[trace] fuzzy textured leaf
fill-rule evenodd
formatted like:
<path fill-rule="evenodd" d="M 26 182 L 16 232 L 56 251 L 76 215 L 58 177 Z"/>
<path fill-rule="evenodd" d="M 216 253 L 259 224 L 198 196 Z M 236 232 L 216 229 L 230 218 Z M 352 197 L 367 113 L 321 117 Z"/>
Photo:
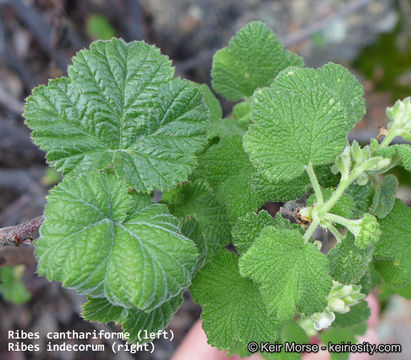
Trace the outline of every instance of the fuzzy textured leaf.
<path fill-rule="evenodd" d="M 282 344 L 283 344 L 287 341 L 290 345 L 293 341 L 297 344 L 309 344 L 309 339 L 306 334 L 304 330 L 294 321 L 290 321 L 284 325 L 281 329 L 280 334 L 280 339 Z M 285 352 L 285 345 L 283 345 L 282 351 L 275 359 L 278 360 L 297 360 L 301 359 L 301 354 L 289 352 Z"/>
<path fill-rule="evenodd" d="M 332 324 L 333 327 L 338 328 L 344 328 L 352 326 L 358 325 L 368 320 L 371 314 L 371 312 L 367 302 L 362 300 L 360 303 L 350 308 L 349 312 L 343 314 L 337 313 L 334 321 Z"/>
<path fill-rule="evenodd" d="M 226 118 L 213 123 L 212 122 L 209 133 L 209 138 L 211 139 L 217 137 L 222 137 L 236 135 L 243 136 L 245 132 L 245 130 L 235 119 L 231 118 Z"/>
<path fill-rule="evenodd" d="M 135 306 L 143 310 L 151 310 L 174 297 L 189 286 L 198 255 L 194 242 L 182 235 L 178 227 L 178 220 L 169 213 L 165 205 L 152 203 L 145 195 L 128 193 L 128 188 L 121 180 L 111 173 L 96 173 L 89 176 L 69 177 L 50 191 L 45 209 L 45 221 L 41 229 L 40 237 L 35 243 L 35 254 L 38 261 L 38 273 L 52 280 L 58 280 L 65 286 L 97 298 L 105 297 L 113 304 L 127 307 Z"/>
<path fill-rule="evenodd" d="M 245 150 L 249 153 L 252 164 L 270 180 L 275 181 L 290 180 L 301 175 L 304 171 L 304 167 L 310 163 L 316 165 L 331 163 L 334 159 L 344 148 L 347 142 L 346 135 L 361 118 L 364 113 L 362 87 L 348 71 L 335 64 L 329 64 L 318 70 L 308 69 L 290 68 L 281 73 L 271 87 L 258 90 L 253 97 L 251 116 L 252 124 L 245 136 L 244 143 Z M 351 103 L 360 105 L 350 106 L 347 102 L 346 91 L 352 91 Z"/>
<path fill-rule="evenodd" d="M 178 187 L 175 191 L 174 196 L 167 201 L 171 213 L 180 219 L 184 219 L 190 216 L 194 216 L 198 222 L 206 244 L 208 249 L 208 253 L 207 260 L 211 257 L 220 249 L 231 242 L 231 225 L 225 207 L 217 200 L 216 196 L 209 187 L 203 180 L 199 179 L 193 182 L 190 182 Z"/>
<path fill-rule="evenodd" d="M 210 147 L 207 152 L 199 157 L 199 166 L 194 173 L 200 177 L 207 180 L 210 185 L 217 195 L 218 200 L 226 205 L 229 218 L 233 223 L 241 216 L 251 211 L 254 211 L 264 204 L 264 200 L 251 189 L 251 176 L 255 171 L 242 147 L 242 138 L 239 136 L 230 136 L 221 139 L 219 143 Z"/>
<path fill-rule="evenodd" d="M 277 339 L 279 328 L 277 320 L 273 317 L 268 315 L 257 285 L 250 280 L 239 276 L 237 255 L 224 250 L 202 269 L 194 280 L 191 289 L 192 296 L 195 302 L 201 304 L 203 308 L 202 317 L 204 330 L 207 335 L 208 343 L 222 350 L 226 350 L 231 354 L 237 353 L 241 356 L 249 355 L 246 344 L 251 341 L 266 341 L 273 342 Z"/>
<path fill-rule="evenodd" d="M 343 284 L 354 284 L 360 281 L 368 270 L 369 264 L 371 262 L 374 249 L 373 244 L 363 249 L 354 246 L 354 236 L 348 232 L 344 240 L 334 246 L 334 248 L 329 252 L 327 256 L 329 260 L 330 272 L 333 279 Z"/>
<path fill-rule="evenodd" d="M 108 41 L 96 41 L 86 50 L 80 51 L 73 59 L 73 63 L 68 70 L 68 77 L 51 80 L 47 86 L 38 86 L 27 100 L 24 113 L 27 123 L 33 131 L 33 139 L 47 154 L 48 162 L 62 173 L 82 174 L 114 166 L 115 171 L 125 179 L 128 185 L 140 192 L 149 192 L 154 188 L 162 190 L 168 189 L 185 180 L 196 164 L 195 154 L 206 144 L 209 115 L 202 93 L 188 80 L 174 79 L 174 71 L 168 58 L 160 54 L 158 49 L 143 42 L 126 43 L 118 39 Z"/>
<path fill-rule="evenodd" d="M 346 194 L 352 197 L 354 201 L 354 207 L 352 216 L 354 219 L 358 219 L 362 217 L 364 213 L 369 212 L 369 209 L 372 203 L 373 196 L 374 192 L 374 189 L 369 181 L 366 185 L 353 184 L 346 190 Z"/>
<path fill-rule="evenodd" d="M 361 285 L 361 293 L 365 295 L 369 294 L 371 290 L 381 283 L 382 279 L 380 274 L 375 270 L 374 264 L 372 261 L 369 265 L 369 266 L 367 271 L 361 279 L 358 285 Z"/>
<path fill-rule="evenodd" d="M 238 219 L 232 231 L 233 237 L 233 241 L 239 255 L 243 255 L 252 245 L 255 239 L 257 239 L 262 229 L 267 226 L 275 224 L 274 218 L 265 210 L 261 210 L 258 214 L 251 212 Z"/>
<path fill-rule="evenodd" d="M 379 218 L 385 218 L 390 212 L 394 206 L 396 195 L 396 191 L 399 184 L 397 178 L 393 175 L 388 175 L 384 177 L 382 184 L 378 184 L 376 188 L 371 209 L 371 213 Z"/>
<path fill-rule="evenodd" d="M 262 173 L 255 171 L 251 176 L 251 185 L 254 192 L 262 197 L 266 201 L 284 201 L 293 200 L 298 198 L 306 193 L 310 186 L 310 183 L 307 175 L 303 174 L 300 176 L 290 180 L 286 181 L 269 181 Z"/>
<path fill-rule="evenodd" d="M 247 102 L 240 102 L 233 107 L 232 113 L 233 119 L 237 121 L 244 129 L 247 129 L 249 125 L 250 121 L 250 117 L 251 107 L 249 103 Z"/>
<path fill-rule="evenodd" d="M 344 67 L 338 64 L 329 63 L 317 69 L 307 68 L 301 68 L 287 69 L 281 72 L 274 80 L 271 86 L 288 90 L 299 96 L 303 96 L 305 92 L 314 87 L 322 87 L 326 88 L 327 92 L 332 92 L 335 96 L 335 101 L 340 101 L 347 116 L 347 125 L 350 129 L 357 123 L 361 121 L 366 111 L 364 95 L 364 90 L 362 86 L 352 73 Z"/>
<path fill-rule="evenodd" d="M 327 297 L 332 284 L 332 280 L 328 273 L 328 261 L 325 255 L 321 253 L 315 245 L 304 242 L 302 234 L 297 230 L 284 229 L 268 226 L 261 231 L 260 235 L 251 247 L 239 260 L 240 273 L 244 276 L 248 276 L 260 285 L 260 290 L 270 314 L 275 314 L 281 322 L 292 319 L 297 309 L 308 316 L 315 312 L 322 312 L 327 304 Z"/>
<path fill-rule="evenodd" d="M 287 201 L 297 199 L 309 191 L 311 187 L 311 184 L 307 174 L 303 173 L 302 175 L 287 181 L 269 181 L 264 175 L 257 171 L 255 171 L 251 177 L 252 190 L 266 201 Z M 331 173 L 329 165 L 319 165 L 314 168 L 318 181 L 322 187 L 328 187 L 337 185 L 339 181 L 338 177 Z"/>
<path fill-rule="evenodd" d="M 364 335 L 367 329 L 367 323 L 365 322 L 360 323 L 360 324 L 348 327 L 340 328 L 336 328 L 332 327 L 326 331 L 320 334 L 320 338 L 322 343 L 328 345 L 329 341 L 334 344 L 347 343 L 349 342 L 353 343 L 357 343 L 357 339 L 359 335 Z M 330 360 L 348 360 L 350 354 L 347 352 L 342 352 L 338 353 L 333 351 L 330 356 Z"/>
<path fill-rule="evenodd" d="M 275 226 L 281 228 L 292 229 L 299 228 L 297 224 L 292 224 L 286 219 L 279 214 L 274 218 L 265 210 L 261 210 L 258 214 L 251 212 L 239 218 L 232 230 L 233 237 L 233 241 L 239 255 L 243 255 L 252 245 L 259 236 L 263 228 L 267 226 Z"/>
<path fill-rule="evenodd" d="M 279 72 L 288 66 L 304 66 L 302 58 L 284 49 L 283 46 L 271 30 L 264 24 L 260 22 L 251 22 L 237 32 L 235 36 L 230 40 L 229 46 L 218 51 L 214 55 L 211 75 L 213 88 L 227 99 L 231 101 L 235 101 L 251 96 L 257 87 L 263 87 L 268 86 Z"/>
<path fill-rule="evenodd" d="M 144 337 L 144 331 L 150 332 L 156 332 L 165 328 L 171 320 L 174 314 L 182 303 L 182 296 L 180 295 L 166 302 L 154 310 L 147 312 L 134 308 L 126 308 L 119 306 L 115 306 L 103 298 L 88 298 L 88 302 L 83 305 L 83 310 L 82 315 L 84 319 L 91 321 L 97 321 L 106 323 L 112 321 L 118 324 L 122 325 L 123 330 L 129 334 L 128 343 L 143 343 L 151 340 Z"/>
<path fill-rule="evenodd" d="M 374 254 L 375 264 L 376 270 L 381 274 L 385 281 L 396 287 L 402 287 L 408 284 L 411 280 L 411 209 L 400 200 L 396 199 L 393 210 L 389 214 L 389 215 L 380 221 L 382 233 L 379 242 L 377 242 Z"/>
<path fill-rule="evenodd" d="M 411 146 L 407 144 L 403 144 L 399 145 L 392 145 L 388 147 L 385 148 L 379 147 L 377 152 L 376 153 L 377 156 L 381 156 L 396 159 L 394 160 L 399 159 L 402 165 L 406 170 L 411 171 Z"/>
<path fill-rule="evenodd" d="M 201 231 L 201 227 L 199 221 L 194 216 L 190 216 L 185 219 L 184 220 L 181 227 L 181 232 L 190 239 L 192 239 L 196 244 L 199 255 L 196 268 L 193 274 L 193 278 L 197 272 L 201 269 L 213 253 L 209 251 L 207 243 L 204 238 L 203 232 Z"/>

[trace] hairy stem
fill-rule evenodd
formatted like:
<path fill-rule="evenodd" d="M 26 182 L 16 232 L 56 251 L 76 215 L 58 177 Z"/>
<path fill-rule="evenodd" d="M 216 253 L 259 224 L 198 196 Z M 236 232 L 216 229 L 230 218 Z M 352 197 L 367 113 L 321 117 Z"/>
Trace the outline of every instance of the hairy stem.
<path fill-rule="evenodd" d="M 44 221 L 44 215 L 41 215 L 24 223 L 15 226 L 7 227 L 0 229 L 0 247 L 7 246 L 17 246 L 24 242 L 24 241 L 28 239 L 33 240 L 39 237 L 39 230 Z"/>
<path fill-rule="evenodd" d="M 381 142 L 380 147 L 385 147 L 389 145 L 393 139 L 397 136 L 397 131 L 396 133 L 395 129 L 391 129 L 385 137 L 383 141 Z"/>
<path fill-rule="evenodd" d="M 350 175 L 346 179 L 341 178 L 341 180 L 337 188 L 330 198 L 325 202 L 323 206 L 320 207 L 317 214 L 321 217 L 328 213 L 333 207 L 336 203 L 343 195 L 345 191 L 357 178 L 359 176 L 364 172 L 364 168 L 366 163 L 363 163 L 358 166 L 354 168 Z"/>
<path fill-rule="evenodd" d="M 357 223 L 361 220 L 351 220 L 335 214 L 327 213 L 324 217 L 325 219 L 341 225 L 345 227 L 349 230 L 351 231 L 353 227 L 353 226 L 357 221 Z"/>
<path fill-rule="evenodd" d="M 305 233 L 303 237 L 303 238 L 306 244 L 307 243 L 318 226 L 320 222 L 320 219 L 317 218 L 313 220 L 313 221 Z"/>
<path fill-rule="evenodd" d="M 328 229 L 333 235 L 336 238 L 337 242 L 341 242 L 343 241 L 343 237 L 342 236 L 338 230 L 334 225 L 330 224 L 327 227 Z"/>
<path fill-rule="evenodd" d="M 316 196 L 317 204 L 322 204 L 323 202 L 323 196 L 320 185 L 317 178 L 313 168 L 313 166 L 310 162 L 306 167 L 305 165 L 305 169 L 309 177 L 310 181 L 312 185 Z"/>

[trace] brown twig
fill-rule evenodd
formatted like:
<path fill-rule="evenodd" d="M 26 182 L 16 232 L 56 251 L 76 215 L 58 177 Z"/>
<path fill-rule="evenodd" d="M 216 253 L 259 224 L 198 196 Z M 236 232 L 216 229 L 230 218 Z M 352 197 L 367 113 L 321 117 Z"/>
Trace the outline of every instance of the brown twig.
<path fill-rule="evenodd" d="M 39 237 L 39 230 L 41 226 L 44 221 L 44 215 L 41 215 L 24 223 L 15 226 L 7 227 L 0 229 L 0 247 L 7 246 L 18 246 L 28 240 L 28 239 L 33 240 Z"/>

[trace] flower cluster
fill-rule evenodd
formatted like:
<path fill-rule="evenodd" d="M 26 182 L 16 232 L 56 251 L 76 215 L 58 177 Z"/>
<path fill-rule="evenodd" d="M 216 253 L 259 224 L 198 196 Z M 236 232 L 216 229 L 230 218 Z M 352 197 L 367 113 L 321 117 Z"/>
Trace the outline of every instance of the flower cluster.
<path fill-rule="evenodd" d="M 315 313 L 311 315 L 311 319 L 313 323 L 314 328 L 318 331 L 325 328 L 329 327 L 335 319 L 335 312 L 343 314 L 349 312 L 351 307 L 359 303 L 366 296 L 360 292 L 360 286 L 356 285 L 344 285 L 336 281 L 333 281 L 333 285 L 331 290 L 328 296 L 328 302 L 326 307 L 323 312 L 319 313 Z"/>

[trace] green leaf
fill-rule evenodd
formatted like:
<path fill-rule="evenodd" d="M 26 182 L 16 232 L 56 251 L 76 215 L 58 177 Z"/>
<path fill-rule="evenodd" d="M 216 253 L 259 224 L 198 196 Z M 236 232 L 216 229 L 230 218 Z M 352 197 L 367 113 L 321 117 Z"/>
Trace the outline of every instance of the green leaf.
<path fill-rule="evenodd" d="M 341 328 L 336 328 L 332 327 L 328 330 L 320 334 L 320 338 L 323 344 L 328 345 L 329 341 L 333 344 L 348 343 L 348 342 L 355 343 L 357 342 L 357 336 L 364 335 L 367 329 L 367 323 L 363 321 L 363 323 L 349 327 Z M 349 352 L 343 352 L 339 353 L 335 352 L 330 354 L 331 360 L 348 360 L 349 356 Z"/>
<path fill-rule="evenodd" d="M 361 285 L 361 293 L 365 295 L 368 295 L 372 289 L 376 287 L 377 285 L 381 283 L 382 279 L 378 272 L 374 269 L 374 264 L 371 262 L 369 265 L 367 272 L 363 276 L 358 284 Z"/>
<path fill-rule="evenodd" d="M 10 302 L 14 304 L 23 304 L 30 300 L 31 294 L 26 288 L 25 284 L 24 284 L 21 279 L 24 270 L 24 266 L 6 266 L 1 268 L 0 269 L 0 294 L 6 302 Z"/>
<path fill-rule="evenodd" d="M 350 308 L 349 312 L 343 314 L 337 313 L 335 315 L 335 319 L 332 325 L 335 328 L 344 328 L 353 326 L 358 325 L 362 323 L 367 321 L 371 314 L 371 312 L 366 301 L 361 301 L 360 303 Z"/>
<path fill-rule="evenodd" d="M 251 184 L 253 191 L 266 201 L 285 201 L 297 199 L 306 193 L 310 187 L 310 183 L 307 175 L 303 174 L 300 176 L 290 180 L 286 181 L 277 181 L 277 182 L 268 180 L 264 175 L 259 172 L 255 171 L 251 176 Z"/>
<path fill-rule="evenodd" d="M 393 175 L 388 175 L 384 177 L 382 184 L 377 184 L 371 208 L 371 213 L 376 216 L 380 218 L 385 218 L 390 212 L 394 206 L 396 195 L 396 191 L 399 184 L 397 178 Z"/>
<path fill-rule="evenodd" d="M 360 281 L 368 270 L 369 264 L 371 262 L 374 249 L 373 245 L 367 247 L 363 249 L 354 246 L 354 236 L 348 232 L 345 238 L 342 242 L 336 244 L 333 249 L 329 252 L 327 256 L 329 260 L 330 272 L 333 279 L 343 284 L 354 284 Z"/>
<path fill-rule="evenodd" d="M 297 344 L 308 344 L 309 340 L 304 330 L 294 321 L 290 321 L 284 325 L 281 329 L 280 336 L 281 343 L 283 344 L 283 348 L 281 352 L 276 359 L 283 360 L 297 360 L 301 359 L 301 354 L 297 353 L 285 352 L 285 342 L 291 343 L 294 342 Z"/>
<path fill-rule="evenodd" d="M 179 308 L 183 301 L 182 295 L 178 295 L 151 311 L 147 312 L 136 309 L 130 309 L 126 318 L 122 326 L 123 326 L 124 331 L 130 334 L 129 342 L 135 343 L 139 343 L 151 341 L 151 339 L 143 338 L 139 340 L 139 330 L 147 330 L 148 333 L 157 332 L 168 326 L 178 308 Z"/>
<path fill-rule="evenodd" d="M 279 326 L 276 319 L 267 315 L 265 306 L 257 286 L 251 280 L 241 277 L 239 273 L 237 255 L 224 250 L 202 269 L 194 280 L 191 287 L 191 291 L 194 301 L 202 305 L 203 309 L 202 315 L 203 327 L 208 339 L 208 343 L 220 350 L 227 350 L 230 354 L 249 355 L 247 348 L 248 342 L 254 341 L 258 343 L 262 341 L 276 342 L 279 330 Z"/>
<path fill-rule="evenodd" d="M 83 304 L 81 316 L 86 320 L 93 321 L 97 321 L 102 323 L 106 323 L 113 322 L 117 324 L 120 324 L 124 322 L 128 314 L 129 309 L 121 306 L 116 306 L 110 303 L 107 299 L 103 298 L 96 298 L 88 297 L 87 302 Z"/>
<path fill-rule="evenodd" d="M 216 137 L 219 137 L 235 135 L 239 135 L 243 136 L 248 125 L 243 125 L 240 121 L 240 119 L 237 120 L 234 115 L 235 111 L 234 112 L 235 106 L 233 109 L 233 118 L 222 119 L 222 110 L 221 105 L 219 101 L 214 95 L 210 89 L 205 83 L 196 87 L 203 93 L 205 102 L 210 112 L 210 120 L 209 139 L 212 139 Z M 241 121 L 245 121 L 242 118 Z"/>
<path fill-rule="evenodd" d="M 230 42 L 228 47 L 222 49 L 216 52 L 214 56 L 211 74 L 213 79 L 212 84 L 215 91 L 231 101 L 239 100 L 251 96 L 258 87 L 263 87 L 268 86 L 279 72 L 286 67 L 291 65 L 300 66 L 304 65 L 302 58 L 284 49 L 283 46 L 270 29 L 264 24 L 260 22 L 251 22 L 237 32 Z"/>
<path fill-rule="evenodd" d="M 244 129 L 247 129 L 249 125 L 250 121 L 250 117 L 251 107 L 249 103 L 247 102 L 240 102 L 233 107 L 232 113 L 233 119 L 237 121 Z"/>
<path fill-rule="evenodd" d="M 252 245 L 255 239 L 257 239 L 262 229 L 267 226 L 276 224 L 274 219 L 266 210 L 262 210 L 257 214 L 252 212 L 245 215 L 239 218 L 232 230 L 233 237 L 233 241 L 239 255 L 243 255 Z"/>
<path fill-rule="evenodd" d="M 260 290 L 270 314 L 275 314 L 281 322 L 291 319 L 294 315 L 297 309 L 308 316 L 316 312 L 322 312 L 327 304 L 327 297 L 332 285 L 332 280 L 328 273 L 328 261 L 325 255 L 321 253 L 315 245 L 304 242 L 302 234 L 297 230 L 283 229 L 270 226 L 264 228 L 257 239 L 247 252 L 239 259 L 240 274 L 249 277 L 260 285 Z"/>
<path fill-rule="evenodd" d="M 346 125 L 350 129 L 357 123 L 361 121 L 366 111 L 363 87 L 351 72 L 340 64 L 329 63 L 318 69 L 306 68 L 301 68 L 287 69 L 282 72 L 276 77 L 271 86 L 288 90 L 298 96 L 302 96 L 313 87 L 321 88 L 322 87 L 336 96 L 334 100 L 340 102 L 347 116 L 347 121 Z"/>
<path fill-rule="evenodd" d="M 255 171 L 242 147 L 242 138 L 239 136 L 229 136 L 221 139 L 219 143 L 210 147 L 207 152 L 199 157 L 199 166 L 196 170 L 196 175 L 207 180 L 210 185 L 217 195 L 218 200 L 226 205 L 229 218 L 233 223 L 241 216 L 248 212 L 256 210 L 265 203 L 251 188 L 251 176 Z"/>
<path fill-rule="evenodd" d="M 196 181 L 184 184 L 176 189 L 177 193 L 174 197 L 168 201 L 170 212 L 175 216 L 181 219 L 191 216 L 194 216 L 198 222 L 209 252 L 207 256 L 207 261 L 220 249 L 231 242 L 231 225 L 225 207 L 217 200 L 216 196 L 209 187 L 203 180 L 199 179 Z"/>
<path fill-rule="evenodd" d="M 352 197 L 344 193 L 329 212 L 349 219 L 352 218 L 353 213 L 354 209 L 354 202 Z M 322 190 L 324 201 L 326 201 L 331 197 L 335 190 L 332 188 L 326 188 Z M 307 205 L 312 206 L 314 205 L 316 198 L 314 193 L 307 200 Z"/>
<path fill-rule="evenodd" d="M 375 266 L 376 270 L 381 274 L 385 281 L 396 287 L 402 287 L 408 284 L 411 280 L 411 257 L 409 256 L 411 252 L 411 209 L 400 200 L 396 199 L 393 209 L 386 218 L 380 220 L 382 234 L 374 252 Z"/>
<path fill-rule="evenodd" d="M 202 268 L 207 261 L 208 258 L 211 258 L 207 243 L 204 238 L 199 221 L 193 216 L 189 216 L 184 220 L 182 224 L 181 229 L 182 234 L 186 236 L 194 241 L 197 247 L 198 253 L 199 251 L 199 256 L 197 260 L 197 265 L 195 270 L 193 276 L 194 277 L 198 271 Z"/>
<path fill-rule="evenodd" d="M 340 180 L 340 174 L 334 174 L 332 173 L 330 164 L 325 164 L 327 165 L 321 165 L 314 167 L 314 170 L 318 180 L 319 184 L 324 188 L 335 187 L 339 184 Z"/>
<path fill-rule="evenodd" d="M 27 123 L 33 131 L 33 139 L 47 154 L 48 162 L 62 173 L 82 174 L 114 166 L 115 171 L 139 192 L 149 192 L 154 188 L 166 190 L 185 180 L 196 164 L 195 154 L 206 144 L 209 115 L 202 94 L 190 81 L 173 78 L 174 71 L 168 58 L 160 54 L 159 50 L 142 42 L 126 43 L 116 38 L 110 41 L 96 41 L 86 50 L 80 51 L 73 59 L 73 63 L 68 70 L 69 77 L 51 80 L 47 86 L 38 86 L 27 100 L 24 113 Z"/>
<path fill-rule="evenodd" d="M 226 118 L 213 123 L 212 122 L 209 133 L 209 138 L 211 139 L 217 137 L 223 137 L 235 135 L 243 136 L 245 132 L 244 128 L 234 119 L 232 118 Z"/>
<path fill-rule="evenodd" d="M 381 156 L 389 158 L 393 158 L 393 160 L 400 160 L 402 165 L 406 170 L 411 171 L 411 146 L 407 144 L 401 144 L 399 145 L 392 145 L 388 147 L 378 147 L 377 151 L 375 155 L 377 156 Z"/>
<path fill-rule="evenodd" d="M 305 173 L 298 177 L 285 181 L 270 181 L 262 174 L 256 171 L 252 174 L 251 181 L 253 191 L 264 199 L 265 202 L 270 201 L 276 202 L 277 201 L 287 201 L 297 199 L 309 191 L 311 187 L 311 184 L 307 174 Z M 329 165 L 321 165 L 314 168 L 319 183 L 323 187 L 335 186 L 339 181 L 338 177 L 331 173 Z"/>
<path fill-rule="evenodd" d="M 35 254 L 38 261 L 38 273 L 50 279 L 62 282 L 63 286 L 76 289 L 80 293 L 95 297 L 106 297 L 113 305 L 135 306 L 143 310 L 151 310 L 174 297 L 189 286 L 198 255 L 194 243 L 182 235 L 178 227 L 178 220 L 169 213 L 165 205 L 152 203 L 146 196 L 139 194 L 129 194 L 127 186 L 113 174 L 96 173 L 88 176 L 68 177 L 50 191 L 45 209 L 45 221 L 41 229 L 41 236 L 35 243 Z"/>
<path fill-rule="evenodd" d="M 279 228 L 290 229 L 300 229 L 298 225 L 292 224 L 278 213 L 274 219 L 266 210 L 261 210 L 258 214 L 253 212 L 247 214 L 239 218 L 232 230 L 233 237 L 233 241 L 239 255 L 242 256 L 252 245 L 259 236 L 263 228 L 267 226 L 275 226 Z"/>
<path fill-rule="evenodd" d="M 195 85 L 202 93 L 204 97 L 204 100 L 209 110 L 210 116 L 210 123 L 212 124 L 218 122 L 222 120 L 223 113 L 220 102 L 219 101 L 213 93 L 207 84 L 201 84 L 194 83 L 194 87 Z"/>
<path fill-rule="evenodd" d="M 362 92 L 362 87 L 348 71 L 336 64 L 329 64 L 318 70 L 290 68 L 281 73 L 271 87 L 256 91 L 253 97 L 251 116 L 252 123 L 244 139 L 244 149 L 249 153 L 252 164 L 270 180 L 275 181 L 281 181 L 290 180 L 301 175 L 308 164 L 317 165 L 332 163 L 335 157 L 343 150 L 347 142 L 346 135 L 352 128 L 356 122 L 360 121 L 364 111 Z M 363 104 L 352 108 L 347 102 L 346 91 L 351 91 L 350 100 L 352 104 Z"/>
<path fill-rule="evenodd" d="M 363 186 L 357 184 L 353 184 L 346 190 L 346 194 L 352 197 L 354 201 L 354 208 L 352 218 L 357 219 L 361 218 L 365 214 L 363 213 L 369 212 L 369 209 L 372 203 L 373 196 L 374 190 L 371 184 L 369 183 Z"/>
<path fill-rule="evenodd" d="M 88 297 L 88 302 L 83 305 L 83 310 L 82 315 L 86 320 L 102 322 L 106 323 L 111 321 L 122 325 L 123 331 L 129 333 L 128 342 L 133 343 L 143 343 L 152 340 L 145 337 L 145 330 L 148 334 L 152 332 L 155 333 L 165 328 L 169 323 L 182 302 L 182 296 L 178 295 L 155 309 L 151 311 L 147 312 L 134 308 L 126 308 L 119 306 L 115 306 L 103 298 L 94 298 Z"/>

